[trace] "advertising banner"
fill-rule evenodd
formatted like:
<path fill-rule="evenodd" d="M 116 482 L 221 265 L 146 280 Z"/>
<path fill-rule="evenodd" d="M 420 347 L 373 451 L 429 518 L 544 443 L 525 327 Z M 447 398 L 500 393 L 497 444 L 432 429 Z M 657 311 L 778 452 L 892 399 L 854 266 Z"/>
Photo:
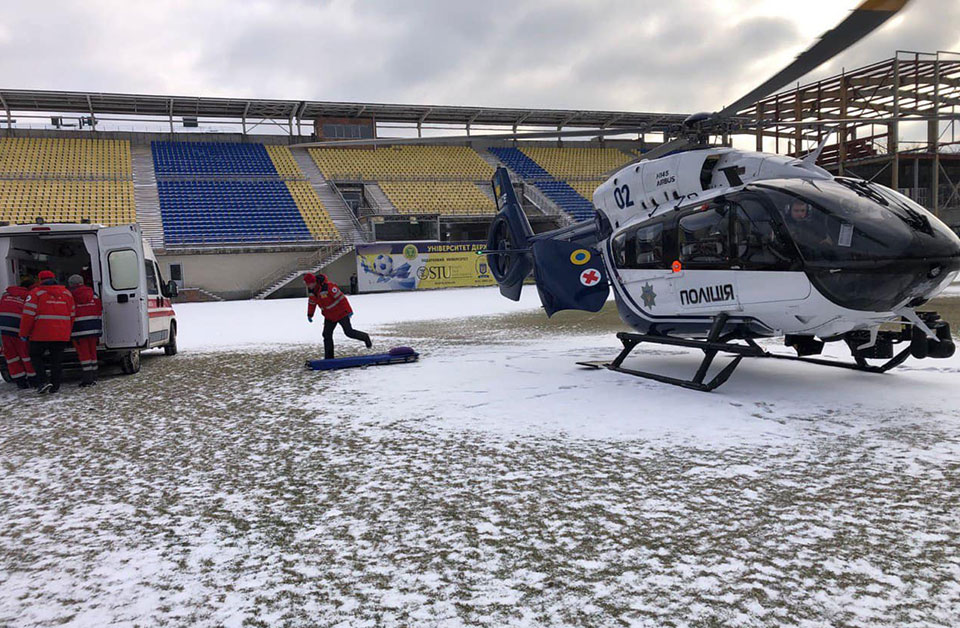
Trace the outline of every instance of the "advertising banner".
<path fill-rule="evenodd" d="M 488 286 L 495 285 L 495 281 L 490 271 L 486 256 L 476 254 L 485 247 L 485 242 L 458 242 L 454 243 L 436 242 L 389 243 L 357 245 L 357 275 L 359 292 L 366 292 Z"/>

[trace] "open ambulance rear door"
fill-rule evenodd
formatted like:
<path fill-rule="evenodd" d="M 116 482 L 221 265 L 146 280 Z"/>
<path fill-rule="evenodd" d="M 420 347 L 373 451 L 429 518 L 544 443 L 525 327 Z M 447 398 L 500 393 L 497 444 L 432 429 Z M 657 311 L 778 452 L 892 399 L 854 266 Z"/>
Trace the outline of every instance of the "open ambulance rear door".
<path fill-rule="evenodd" d="M 149 335 L 144 253 L 139 225 L 125 225 L 100 229 L 97 233 L 101 274 L 101 297 L 103 305 L 103 342 L 108 349 L 141 348 L 147 346 Z"/>

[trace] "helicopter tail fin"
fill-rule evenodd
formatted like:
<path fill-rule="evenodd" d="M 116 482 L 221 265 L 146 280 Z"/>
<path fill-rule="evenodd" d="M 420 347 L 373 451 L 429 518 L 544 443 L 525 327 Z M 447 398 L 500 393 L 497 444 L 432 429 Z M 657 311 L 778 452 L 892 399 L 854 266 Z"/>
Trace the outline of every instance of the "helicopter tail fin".
<path fill-rule="evenodd" d="M 499 212 L 490 226 L 486 248 L 491 271 L 503 296 L 515 301 L 519 300 L 523 282 L 533 269 L 533 256 L 530 241 L 533 231 L 517 197 L 507 170 L 501 166 L 496 171 L 492 181 L 497 205 Z"/>
<path fill-rule="evenodd" d="M 487 244 L 487 255 L 491 271 L 498 284 L 502 295 L 518 301 L 525 278 L 534 270 L 540 299 L 548 317 L 560 310 L 570 309 L 596 312 L 602 308 L 609 294 L 609 287 L 600 252 L 591 246 L 597 242 L 598 234 L 596 223 L 582 223 L 535 236 L 505 169 L 498 168 L 492 181 L 499 212 L 490 227 Z"/>

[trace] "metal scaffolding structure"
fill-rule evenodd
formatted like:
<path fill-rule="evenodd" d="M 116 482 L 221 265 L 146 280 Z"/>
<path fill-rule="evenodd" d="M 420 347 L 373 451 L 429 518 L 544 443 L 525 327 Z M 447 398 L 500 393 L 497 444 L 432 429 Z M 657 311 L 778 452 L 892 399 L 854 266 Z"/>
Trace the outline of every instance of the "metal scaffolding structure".
<path fill-rule="evenodd" d="M 757 149 L 796 155 L 804 154 L 814 147 L 829 133 L 836 133 L 836 141 L 827 145 L 818 164 L 832 171 L 868 178 L 901 190 L 939 214 L 943 210 L 960 210 L 960 138 L 955 120 L 943 121 L 937 116 L 956 113 L 960 102 L 960 53 L 945 52 L 929 53 L 899 50 L 893 58 L 771 95 L 739 113 L 758 123 L 755 134 Z M 789 123 L 823 121 L 829 124 L 804 127 Z M 929 117 L 927 122 L 907 122 L 904 117 Z M 830 125 L 829 120 L 856 120 Z"/>

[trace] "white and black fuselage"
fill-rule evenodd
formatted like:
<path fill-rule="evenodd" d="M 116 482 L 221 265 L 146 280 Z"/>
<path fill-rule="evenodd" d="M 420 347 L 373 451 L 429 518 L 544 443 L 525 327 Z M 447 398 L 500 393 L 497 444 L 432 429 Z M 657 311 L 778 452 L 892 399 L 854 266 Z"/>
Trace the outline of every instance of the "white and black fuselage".
<path fill-rule="evenodd" d="M 593 197 L 606 237 L 597 242 L 623 321 L 642 334 L 702 337 L 718 314 L 726 313 L 741 332 L 756 336 L 802 335 L 829 338 L 901 318 L 943 290 L 960 271 L 960 239 L 932 214 L 895 191 L 875 184 L 836 177 L 809 162 L 777 155 L 718 148 L 685 152 L 627 166 L 598 188 Z"/>

